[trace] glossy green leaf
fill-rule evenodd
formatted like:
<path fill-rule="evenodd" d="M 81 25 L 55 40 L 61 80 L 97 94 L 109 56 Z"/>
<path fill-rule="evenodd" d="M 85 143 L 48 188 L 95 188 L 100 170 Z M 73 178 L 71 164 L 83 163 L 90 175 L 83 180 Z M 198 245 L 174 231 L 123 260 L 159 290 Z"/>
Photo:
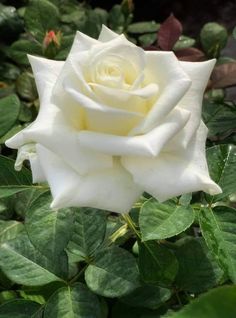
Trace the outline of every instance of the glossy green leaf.
<path fill-rule="evenodd" d="M 182 35 L 181 35 L 179 39 L 175 44 L 173 50 L 176 51 L 183 49 L 184 49 L 194 46 L 195 42 L 196 42 L 195 39 Z"/>
<path fill-rule="evenodd" d="M 29 208 L 26 214 L 25 224 L 27 232 L 31 241 L 36 248 L 44 255 L 50 258 L 56 258 L 64 250 L 68 243 L 70 239 L 71 235 L 73 231 L 74 221 L 74 211 L 71 209 L 65 209 L 53 210 L 49 207 L 53 199 L 49 193 L 44 193 L 35 200 Z"/>
<path fill-rule="evenodd" d="M 142 235 L 142 241 L 155 240 L 155 239 L 160 240 L 165 239 L 176 235 L 182 232 L 188 228 L 193 223 L 194 219 L 194 212 L 190 206 L 183 206 L 177 205 L 171 202 L 161 203 L 160 203 L 153 198 L 144 203 L 141 209 L 139 219 L 139 223 Z"/>
<path fill-rule="evenodd" d="M 20 69 L 15 65 L 14 64 L 5 62 L 0 65 L 0 80 L 16 80 L 16 79 L 20 74 Z"/>
<path fill-rule="evenodd" d="M 157 36 L 156 33 L 149 33 L 141 35 L 138 38 L 138 40 L 141 46 L 146 47 L 151 45 L 157 40 Z"/>
<path fill-rule="evenodd" d="M 0 144 L 5 144 L 6 141 L 21 130 L 24 128 L 22 127 L 24 126 L 20 125 L 15 124 L 9 131 L 0 138 Z M 20 112 L 19 115 L 20 117 Z"/>
<path fill-rule="evenodd" d="M 58 262 L 63 260 L 55 259 L 54 258 L 53 262 L 48 259 L 38 252 L 31 243 L 26 235 L 22 234 L 13 240 L 1 244 L 0 249 L 0 264 L 1 268 L 6 275 L 14 282 L 19 284 L 23 284 L 29 286 L 38 286 L 46 284 L 55 281 L 62 281 L 54 272 L 58 271 Z M 59 266 L 63 266 L 61 263 Z"/>
<path fill-rule="evenodd" d="M 38 55 L 42 55 L 42 49 L 40 44 L 39 43 L 28 40 L 26 40 L 22 39 L 15 42 L 11 45 L 9 52 L 9 54 L 12 60 L 14 60 L 16 63 L 24 65 L 29 65 L 29 61 L 27 57 L 27 54 Z"/>
<path fill-rule="evenodd" d="M 127 30 L 129 34 L 130 33 L 138 34 L 147 33 L 156 32 L 160 28 L 160 24 L 159 24 L 154 21 L 150 21 L 148 22 L 136 22 L 129 25 Z"/>
<path fill-rule="evenodd" d="M 58 28 L 59 20 L 59 13 L 58 9 L 54 4 L 47 0 L 31 0 L 29 4 L 26 9 L 24 17 L 27 30 L 30 32 L 39 39 L 42 40 L 46 31 L 54 30 Z"/>
<path fill-rule="evenodd" d="M 88 286 L 92 291 L 100 295 L 107 297 L 120 297 L 131 292 L 139 286 L 139 275 L 137 266 L 135 258 L 127 251 L 121 248 L 113 246 L 115 247 L 108 248 L 98 251 L 93 262 L 89 265 L 85 272 L 85 279 Z"/>
<path fill-rule="evenodd" d="M 13 94 L 1 99 L 0 100 L 0 137 L 7 133 L 11 128 L 12 128 L 16 121 L 20 111 L 20 102 L 18 98 L 15 94 Z"/>
<path fill-rule="evenodd" d="M 36 302 L 43 305 L 44 303 L 45 305 L 45 300 L 44 298 L 37 289 L 38 288 L 33 287 L 25 287 L 24 290 L 19 290 L 18 293 L 22 299 L 28 300 Z M 30 290 L 30 288 L 34 289 L 32 290 Z"/>
<path fill-rule="evenodd" d="M 34 302 L 26 300 L 19 299 L 15 299 L 17 300 L 10 301 L 0 306 L 0 318 L 14 318 L 12 317 L 21 318 L 34 318 L 37 313 L 40 309 L 40 305 Z"/>
<path fill-rule="evenodd" d="M 220 25 L 219 24 L 214 22 L 210 22 L 210 23 L 205 24 L 201 30 L 200 37 L 201 43 L 204 50 L 210 58 L 211 57 L 218 57 L 220 51 L 224 48 L 227 43 L 228 38 L 228 34 L 227 31 L 224 26 Z"/>
<path fill-rule="evenodd" d="M 209 248 L 218 260 L 220 264 L 234 283 L 236 283 L 236 248 L 235 250 L 236 242 L 236 210 L 225 206 L 218 206 L 213 209 L 209 208 L 204 208 L 199 215 L 199 219 L 202 233 L 205 240 Z"/>
<path fill-rule="evenodd" d="M 23 22 L 18 16 L 16 8 L 12 6 L 6 6 L 2 4 L 0 4 L 0 30 L 1 38 L 3 39 L 7 39 L 7 37 L 16 35 L 23 31 Z"/>
<path fill-rule="evenodd" d="M 178 270 L 178 262 L 175 256 L 172 251 L 165 246 L 154 241 L 148 241 L 150 242 L 139 243 L 139 257 L 138 261 L 140 273 L 142 279 L 145 283 L 154 285 L 165 286 L 169 286 L 174 280 Z"/>
<path fill-rule="evenodd" d="M 24 230 L 24 228 L 23 224 L 17 221 L 13 221 L 0 221 L 0 244 L 15 238 L 16 236 Z"/>
<path fill-rule="evenodd" d="M 143 307 L 151 309 L 156 309 L 159 307 L 168 300 L 171 296 L 171 292 L 169 289 L 156 286 L 144 285 L 142 285 L 142 286 L 138 288 L 131 293 L 126 296 L 122 297 L 120 300 L 125 303 L 133 307 Z"/>
<path fill-rule="evenodd" d="M 29 170 L 23 167 L 21 171 L 17 172 L 14 168 L 14 160 L 11 159 L 3 156 L 0 156 L 0 185 L 3 186 L 25 185 L 30 185 L 31 183 L 31 174 Z"/>
<path fill-rule="evenodd" d="M 214 196 L 210 200 L 216 201 L 220 200 L 232 193 L 236 192 L 236 180 L 235 176 L 236 156 L 236 146 L 232 145 L 218 145 L 207 149 L 207 155 L 208 165 L 210 173 L 211 178 L 223 189 L 223 193 Z"/>
<path fill-rule="evenodd" d="M 109 18 L 108 16 L 109 21 L 109 25 L 111 29 L 118 33 L 122 33 L 124 29 L 125 19 L 125 17 L 122 11 L 121 5 L 116 4 L 116 5 L 113 6 L 109 13 Z"/>
<path fill-rule="evenodd" d="M 40 189 L 44 187 L 36 186 L 32 186 L 31 181 L 32 180 L 31 173 L 29 170 L 24 167 L 22 167 L 21 171 L 16 171 L 14 168 L 15 161 L 11 159 L 3 156 L 0 156 L 0 198 L 6 197 L 33 187 Z"/>
<path fill-rule="evenodd" d="M 38 96 L 36 87 L 33 75 L 31 73 L 27 72 L 23 72 L 17 79 L 16 84 L 17 93 L 19 94 L 22 99 L 29 101 L 34 101 Z"/>
<path fill-rule="evenodd" d="M 33 202 L 35 200 L 44 193 L 46 192 L 50 192 L 48 188 L 42 188 L 32 187 L 30 188 L 20 192 L 16 193 L 14 197 L 14 210 L 16 213 L 18 215 L 24 219 L 26 214 Z"/>
<path fill-rule="evenodd" d="M 212 290 L 202 295 L 191 303 L 178 312 L 174 313 L 175 314 L 164 316 L 167 318 L 220 318 L 224 317 L 231 318 L 236 318 L 236 286 L 223 286 L 225 287 L 220 287 Z"/>
<path fill-rule="evenodd" d="M 203 108 L 203 119 L 209 130 L 208 135 L 208 137 L 213 137 L 218 134 L 222 134 L 227 134 L 234 130 L 236 126 L 236 109 L 234 106 L 226 104 L 227 103 L 215 103 L 207 101 L 204 101 Z"/>
<path fill-rule="evenodd" d="M 72 237 L 71 236 L 71 241 L 68 247 L 70 251 L 76 254 L 80 255 L 85 258 L 91 256 L 99 247 L 102 243 L 104 239 L 106 230 L 106 214 L 103 212 L 96 209 L 88 208 L 82 208 L 76 211 L 75 218 L 75 225 Z"/>
<path fill-rule="evenodd" d="M 182 290 L 194 293 L 199 293 L 207 290 L 217 285 L 222 277 L 223 276 L 223 272 L 220 268 L 216 260 L 212 256 L 210 252 L 202 239 L 196 239 L 192 237 L 187 237 L 182 239 L 177 242 L 178 248 L 176 254 L 179 264 L 179 270 L 176 279 L 176 285 Z"/>
<path fill-rule="evenodd" d="M 97 297 L 90 291 L 88 289 L 84 284 L 78 283 L 71 287 L 65 287 L 58 290 L 51 296 L 46 305 L 44 314 L 44 318 L 60 317 L 61 318 L 101 318 L 101 310 L 99 301 Z"/>

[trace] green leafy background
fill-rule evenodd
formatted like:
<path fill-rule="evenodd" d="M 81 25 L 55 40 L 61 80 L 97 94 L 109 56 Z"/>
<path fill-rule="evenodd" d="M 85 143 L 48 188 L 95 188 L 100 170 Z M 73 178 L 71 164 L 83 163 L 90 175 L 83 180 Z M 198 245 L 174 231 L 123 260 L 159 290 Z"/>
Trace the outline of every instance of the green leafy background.
<path fill-rule="evenodd" d="M 180 22 L 171 16 L 162 25 L 156 21 L 133 22 L 133 2 L 128 0 L 113 6 L 109 12 L 101 8 L 91 8 L 87 2 L 80 3 L 72 0 L 27 0 L 17 9 L 5 3 L 0 5 L 0 34 L 10 34 L 10 41 L 3 40 L 0 47 L 0 250 L 0 318 L 111 318 L 196 318 L 236 318 L 236 145 L 236 103 L 226 97 L 226 88 L 236 85 L 236 61 L 224 55 L 223 50 L 229 38 L 236 38 L 236 32 L 214 22 L 207 23 L 202 28 L 198 38 L 194 39 L 184 34 Z M 208 127 L 207 156 L 210 173 L 213 180 L 221 186 L 223 193 L 212 197 L 201 192 L 185 194 L 162 203 L 145 194 L 140 199 L 127 216 L 123 216 L 89 208 L 79 208 L 55 210 L 50 209 L 51 195 L 47 186 L 40 184 L 32 185 L 31 174 L 27 164 L 20 172 L 14 170 L 15 151 L 8 149 L 3 142 L 34 120 L 37 114 L 39 103 L 33 76 L 26 54 L 32 54 L 58 60 L 66 59 L 77 29 L 97 39 L 103 23 L 118 33 L 125 33 L 129 40 L 144 48 L 173 50 L 179 59 L 193 61 L 216 58 L 217 63 L 203 100 L 203 119 Z M 48 31 L 54 31 L 58 40 L 45 45 L 45 36 Z"/>

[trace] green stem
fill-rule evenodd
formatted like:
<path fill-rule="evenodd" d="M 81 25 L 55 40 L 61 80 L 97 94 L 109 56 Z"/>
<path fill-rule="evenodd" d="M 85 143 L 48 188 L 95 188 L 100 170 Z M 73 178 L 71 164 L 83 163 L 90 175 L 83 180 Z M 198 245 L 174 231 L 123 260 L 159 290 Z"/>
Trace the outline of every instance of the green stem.
<path fill-rule="evenodd" d="M 69 282 L 70 285 L 76 282 L 81 276 L 87 268 L 89 264 L 86 265 L 73 277 L 72 278 Z"/>
<path fill-rule="evenodd" d="M 133 231 L 137 237 L 137 238 L 141 240 L 141 236 L 139 232 L 136 227 L 136 226 L 133 221 L 129 214 L 122 214 L 122 216 L 125 221 L 130 228 L 132 231 L 133 229 Z"/>

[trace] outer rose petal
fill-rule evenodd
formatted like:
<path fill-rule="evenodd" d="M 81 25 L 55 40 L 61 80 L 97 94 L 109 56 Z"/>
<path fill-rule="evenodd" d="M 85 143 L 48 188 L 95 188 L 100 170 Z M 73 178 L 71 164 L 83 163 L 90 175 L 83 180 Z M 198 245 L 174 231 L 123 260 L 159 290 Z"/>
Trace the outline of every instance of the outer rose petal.
<path fill-rule="evenodd" d="M 187 91 L 191 84 L 191 80 L 183 70 L 180 65 L 177 59 L 172 52 L 162 52 L 146 51 L 146 59 L 147 63 L 146 70 L 146 76 L 150 82 L 158 84 L 159 90 L 157 100 L 152 107 L 147 115 L 140 124 L 131 131 L 130 135 L 144 134 L 151 130 L 158 125 L 169 112 L 176 106 L 183 96 Z"/>
<path fill-rule="evenodd" d="M 26 144 L 19 148 L 15 164 L 15 170 L 19 171 L 22 167 L 23 163 L 25 160 L 29 160 L 32 172 L 33 179 L 33 183 L 41 182 L 45 182 L 46 180 L 45 176 L 39 161 L 36 153 L 35 144 Z"/>
<path fill-rule="evenodd" d="M 180 101 L 178 105 L 180 107 L 190 111 L 191 112 L 191 116 L 190 120 L 184 129 L 181 137 L 181 141 L 184 146 L 186 146 L 199 126 L 201 121 L 202 101 L 203 95 L 209 79 L 211 73 L 216 61 L 215 59 L 203 62 L 180 62 L 181 66 L 186 73 L 190 78 L 192 80 L 192 84 L 185 95 Z"/>
<path fill-rule="evenodd" d="M 115 162 L 113 168 L 102 170 L 98 172 L 89 174 L 83 177 L 70 168 L 66 163 L 53 153 L 40 145 L 37 145 L 37 151 L 42 166 L 54 198 L 52 205 L 53 208 L 61 208 L 71 206 L 86 206 L 103 209 L 111 211 L 123 213 L 128 212 L 136 200 L 138 199 L 142 192 L 141 188 L 133 182 L 132 176 L 117 162 Z"/>
<path fill-rule="evenodd" d="M 109 134 L 103 134 L 95 132 L 89 131 L 85 131 L 79 132 L 78 137 L 79 143 L 87 148 L 106 154 L 114 156 L 137 156 L 154 157 L 158 155 L 163 148 L 176 134 L 179 131 L 185 126 L 190 116 L 190 113 L 181 109 L 175 108 L 170 114 L 165 120 L 165 121 L 151 131 L 145 135 L 135 136 L 117 136 Z"/>
<path fill-rule="evenodd" d="M 98 41 L 102 42 L 106 42 L 110 41 L 115 38 L 119 36 L 119 35 L 108 28 L 104 25 L 102 25 L 102 27 L 101 31 L 99 35 Z"/>
<path fill-rule="evenodd" d="M 180 194 L 202 190 L 212 195 L 221 193 L 221 188 L 211 180 L 209 176 L 205 155 L 205 142 L 207 133 L 207 129 L 203 123 L 192 140 L 188 148 L 185 152 L 181 150 L 175 153 L 162 152 L 158 157 L 151 159 L 147 158 L 129 157 L 122 157 L 122 163 L 127 170 L 133 175 L 134 181 L 144 188 L 144 190 L 155 197 L 160 201 L 164 201 L 174 196 L 180 195 Z"/>
<path fill-rule="evenodd" d="M 50 103 L 50 97 L 58 74 L 62 65 L 51 63 L 48 59 L 36 58 L 35 57 L 30 59 L 32 66 L 38 87 L 39 91 L 42 91 L 41 98 L 40 111 L 36 120 L 29 126 L 5 142 L 9 148 L 19 148 L 25 144 L 30 143 L 39 143 L 50 149 L 64 159 L 69 165 L 82 174 L 99 169 L 108 168 L 112 166 L 112 158 L 104 154 L 96 154 L 96 158 L 93 151 L 79 146 L 77 139 L 77 132 L 58 107 Z M 52 69 L 54 65 L 60 66 L 56 68 Z M 43 92 L 43 85 L 47 84 Z"/>

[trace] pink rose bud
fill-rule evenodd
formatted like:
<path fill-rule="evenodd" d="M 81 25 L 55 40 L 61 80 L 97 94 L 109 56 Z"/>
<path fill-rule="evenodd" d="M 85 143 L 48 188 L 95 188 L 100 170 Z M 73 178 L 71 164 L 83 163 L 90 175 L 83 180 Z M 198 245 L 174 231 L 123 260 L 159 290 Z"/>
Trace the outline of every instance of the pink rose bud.
<path fill-rule="evenodd" d="M 61 33 L 59 30 L 55 35 L 55 32 L 52 30 L 48 32 L 47 31 L 43 41 L 43 47 L 46 48 L 48 47 L 50 43 L 54 43 L 57 47 L 60 47 Z"/>

